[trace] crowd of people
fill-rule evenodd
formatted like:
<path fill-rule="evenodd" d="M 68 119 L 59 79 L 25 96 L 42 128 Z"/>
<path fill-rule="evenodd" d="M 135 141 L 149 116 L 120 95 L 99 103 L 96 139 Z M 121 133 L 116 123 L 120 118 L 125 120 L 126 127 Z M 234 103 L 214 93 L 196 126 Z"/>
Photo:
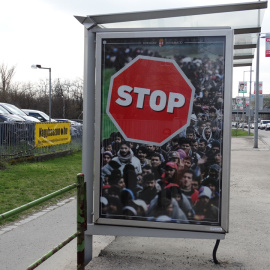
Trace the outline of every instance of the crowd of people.
<path fill-rule="evenodd" d="M 149 144 L 141 144 L 124 140 L 120 132 L 113 132 L 110 137 L 103 140 L 101 145 L 100 178 L 101 183 L 100 206 L 100 216 L 106 218 L 139 220 L 188 224 L 218 224 L 220 220 L 222 169 L 222 141 L 223 119 L 223 98 L 224 60 L 222 56 L 217 56 L 215 62 L 207 57 L 190 59 L 178 56 L 174 58 L 196 89 L 195 93 L 192 113 L 189 126 L 168 142 L 161 146 Z M 113 61 L 117 61 L 117 57 L 113 57 Z M 107 62 L 112 58 L 108 57 Z"/>

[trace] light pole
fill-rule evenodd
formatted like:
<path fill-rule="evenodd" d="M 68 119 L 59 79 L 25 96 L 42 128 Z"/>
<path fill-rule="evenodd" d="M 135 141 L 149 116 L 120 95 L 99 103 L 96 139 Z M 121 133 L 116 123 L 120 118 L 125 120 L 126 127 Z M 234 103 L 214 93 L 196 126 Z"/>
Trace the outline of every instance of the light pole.
<path fill-rule="evenodd" d="M 36 68 L 41 69 L 48 69 L 49 71 L 49 122 L 51 122 L 51 68 L 42 67 L 41 65 L 32 65 L 31 68 L 38 69 Z"/>
<path fill-rule="evenodd" d="M 249 97 L 249 108 L 248 123 L 248 133 L 250 136 L 250 129 L 251 113 L 251 90 L 252 76 L 252 72 L 253 72 L 255 71 L 250 69 L 252 68 L 251 66 L 249 71 L 244 71 L 244 78 L 245 76 L 245 72 L 250 72 L 250 82 Z"/>
<path fill-rule="evenodd" d="M 260 54 L 260 38 L 266 38 L 266 36 L 269 33 L 260 33 L 258 34 L 257 45 L 257 50 L 256 69 L 256 84 L 255 101 L 255 105 L 254 124 L 254 148 L 258 148 L 258 133 L 259 109 L 259 76 Z M 265 35 L 265 36 L 261 36 L 261 35 Z"/>

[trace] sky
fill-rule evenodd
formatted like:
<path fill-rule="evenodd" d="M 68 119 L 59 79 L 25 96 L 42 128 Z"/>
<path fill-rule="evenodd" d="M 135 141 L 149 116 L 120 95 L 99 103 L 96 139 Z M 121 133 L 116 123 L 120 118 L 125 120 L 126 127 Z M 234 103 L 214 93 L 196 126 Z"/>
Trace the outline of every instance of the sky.
<path fill-rule="evenodd" d="M 134 1 L 120 0 L 101 0 L 97 1 L 83 0 L 10 0 L 1 2 L 0 9 L 0 64 L 4 64 L 9 67 L 16 66 L 13 82 L 35 82 L 48 79 L 48 70 L 36 69 L 31 69 L 31 65 L 35 64 L 39 64 L 43 67 L 50 67 L 52 70 L 52 80 L 58 79 L 63 80 L 75 80 L 83 77 L 84 49 L 84 26 L 77 21 L 74 16 L 82 16 L 139 11 L 167 9 L 200 6 L 223 4 L 254 2 L 249 0 L 228 1 L 204 0 L 203 2 L 198 0 L 190 0 L 184 3 L 178 0 L 138 0 Z M 263 83 L 263 94 L 270 94 L 270 78 L 269 74 L 270 66 L 270 58 L 264 58 L 265 48 L 265 40 L 261 38 L 260 55 L 260 79 Z M 249 81 L 250 67 L 233 68 L 233 97 L 237 96 L 238 87 L 239 81 L 245 80 Z M 264 14 L 262 29 L 262 33 L 270 33 L 270 12 L 268 7 Z M 256 63 L 256 57 L 253 61 L 252 81 L 255 81 Z"/>

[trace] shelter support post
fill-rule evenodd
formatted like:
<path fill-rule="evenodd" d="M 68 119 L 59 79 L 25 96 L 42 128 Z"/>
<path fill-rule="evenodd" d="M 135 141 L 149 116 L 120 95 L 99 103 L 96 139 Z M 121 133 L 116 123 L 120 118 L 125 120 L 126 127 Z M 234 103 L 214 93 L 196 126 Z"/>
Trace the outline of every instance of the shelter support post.
<path fill-rule="evenodd" d="M 82 170 L 85 177 L 86 187 L 87 193 L 87 220 L 90 225 L 93 221 L 93 215 L 92 217 L 93 209 L 93 200 L 94 158 L 94 132 L 95 128 L 94 124 L 95 116 L 95 34 L 89 29 L 85 28 L 84 33 L 85 38 L 84 51 L 85 58 L 84 67 L 84 89 L 83 112 L 84 129 L 83 132 L 83 157 Z M 93 244 L 93 236 L 86 233 L 85 238 L 85 256 L 84 260 L 86 265 L 92 260 Z"/>

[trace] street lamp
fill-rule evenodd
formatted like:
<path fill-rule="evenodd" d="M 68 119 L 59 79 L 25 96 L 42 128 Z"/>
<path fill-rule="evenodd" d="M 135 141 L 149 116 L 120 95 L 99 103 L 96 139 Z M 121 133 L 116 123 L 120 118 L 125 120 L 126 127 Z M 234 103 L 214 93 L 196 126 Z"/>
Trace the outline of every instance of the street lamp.
<path fill-rule="evenodd" d="M 252 76 L 252 72 L 254 72 L 254 69 L 253 71 L 251 66 L 249 71 L 244 71 L 244 82 L 245 80 L 245 72 L 250 72 L 250 82 L 249 97 L 249 108 L 248 123 L 248 133 L 250 136 L 250 130 L 251 114 L 251 90 Z"/>
<path fill-rule="evenodd" d="M 39 68 L 37 69 L 48 69 L 49 71 L 49 122 L 51 122 L 51 68 L 42 67 L 41 65 L 32 65 L 31 68 L 35 69 Z"/>
<path fill-rule="evenodd" d="M 266 36 L 269 33 L 260 33 L 258 34 L 257 45 L 257 50 L 256 69 L 256 83 L 255 102 L 255 106 L 254 125 L 254 148 L 258 148 L 258 133 L 259 109 L 259 76 L 260 58 L 260 38 L 266 38 Z M 265 36 L 261 36 L 261 35 L 265 35 Z"/>

